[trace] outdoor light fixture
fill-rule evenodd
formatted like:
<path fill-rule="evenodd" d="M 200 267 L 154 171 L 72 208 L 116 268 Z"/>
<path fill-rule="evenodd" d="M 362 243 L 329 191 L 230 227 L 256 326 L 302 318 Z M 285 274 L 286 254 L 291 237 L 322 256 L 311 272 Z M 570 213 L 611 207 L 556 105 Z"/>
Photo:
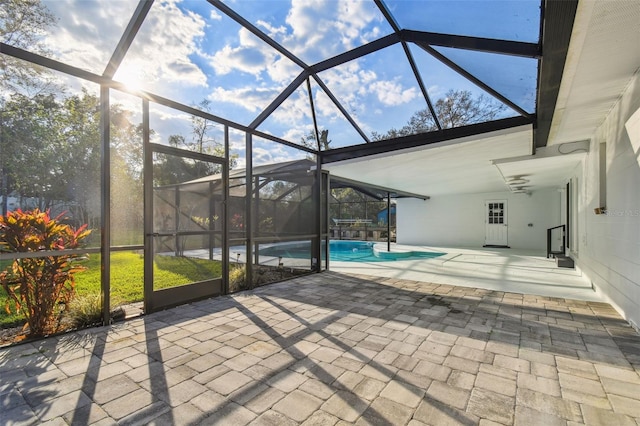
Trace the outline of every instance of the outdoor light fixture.
<path fill-rule="evenodd" d="M 525 186 L 515 186 L 510 188 L 512 193 L 521 193 L 529 195 L 531 195 L 531 190 L 527 189 L 529 188 Z"/>
<path fill-rule="evenodd" d="M 507 184 L 510 185 L 521 185 L 525 184 L 529 182 L 530 181 L 521 177 L 516 176 L 511 178 L 510 177 L 507 181 Z"/>

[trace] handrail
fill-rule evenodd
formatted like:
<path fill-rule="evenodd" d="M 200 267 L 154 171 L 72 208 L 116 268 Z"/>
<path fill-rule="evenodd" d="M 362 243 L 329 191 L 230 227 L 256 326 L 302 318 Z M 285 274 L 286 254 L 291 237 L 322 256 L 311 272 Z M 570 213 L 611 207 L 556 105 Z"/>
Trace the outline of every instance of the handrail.
<path fill-rule="evenodd" d="M 560 225 L 547 229 L 547 253 L 546 258 L 550 258 L 552 254 L 557 254 L 561 253 L 564 254 L 566 243 L 565 238 L 566 240 L 566 225 Z M 556 252 L 552 251 L 551 247 L 551 243 L 552 231 L 559 228 L 562 228 L 562 249 L 560 252 Z"/>

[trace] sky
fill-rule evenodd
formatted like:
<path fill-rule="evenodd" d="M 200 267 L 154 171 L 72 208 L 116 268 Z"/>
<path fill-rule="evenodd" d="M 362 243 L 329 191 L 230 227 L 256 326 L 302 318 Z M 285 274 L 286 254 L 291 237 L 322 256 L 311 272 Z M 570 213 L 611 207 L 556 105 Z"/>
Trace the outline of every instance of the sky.
<path fill-rule="evenodd" d="M 113 79 L 193 107 L 205 99 L 210 101 L 210 113 L 248 126 L 303 70 L 204 0 L 156 0 Z M 390 34 L 392 29 L 372 0 L 224 0 L 225 4 L 307 64 L 311 65 Z M 400 43 L 320 73 L 319 77 L 368 136 L 404 126 L 413 112 L 428 107 Z M 531 42 L 538 42 L 540 2 L 525 0 L 492 1 L 476 0 L 385 0 L 386 4 L 401 28 L 424 31 Z M 45 0 L 45 4 L 59 22 L 44 36 L 56 59 L 101 75 L 137 4 L 136 0 Z M 528 111 L 534 112 L 537 69 L 537 60 L 438 47 L 440 53 L 456 62 Z M 302 85 L 259 126 L 259 130 L 297 143 L 313 129 L 309 95 L 306 84 Z M 450 90 L 469 90 L 477 96 L 483 91 L 414 44 L 408 43 L 427 91 L 434 101 Z M 332 148 L 365 142 L 313 78 L 311 90 L 319 128 L 328 129 Z M 170 134 L 188 133 L 189 116 L 168 108 L 151 105 L 151 122 L 157 142 L 164 143 Z M 254 145 L 255 165 L 306 156 L 281 145 L 258 140 Z M 244 135 L 232 133 L 232 149 L 240 156 L 244 156 Z M 140 104 L 129 96 L 113 95 L 133 110 L 140 111 Z M 509 109 L 505 116 L 518 115 Z"/>

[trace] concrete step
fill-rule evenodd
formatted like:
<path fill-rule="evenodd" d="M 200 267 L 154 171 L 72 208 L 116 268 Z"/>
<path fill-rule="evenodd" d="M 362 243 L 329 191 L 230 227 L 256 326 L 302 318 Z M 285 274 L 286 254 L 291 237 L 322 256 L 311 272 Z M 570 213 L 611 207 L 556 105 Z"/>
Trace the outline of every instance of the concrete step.
<path fill-rule="evenodd" d="M 558 267 L 567 268 L 572 268 L 572 270 L 575 266 L 574 260 L 570 257 L 565 255 L 555 255 L 556 261 L 556 263 Z"/>

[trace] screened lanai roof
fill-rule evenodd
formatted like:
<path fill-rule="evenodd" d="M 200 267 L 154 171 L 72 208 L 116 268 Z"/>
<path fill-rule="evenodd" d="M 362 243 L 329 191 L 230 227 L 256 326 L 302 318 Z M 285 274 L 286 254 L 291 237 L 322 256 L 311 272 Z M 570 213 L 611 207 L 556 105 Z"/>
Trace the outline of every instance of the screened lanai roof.
<path fill-rule="evenodd" d="M 304 159 L 257 166 L 252 169 L 252 176 L 264 179 L 265 181 L 272 180 L 286 181 L 299 186 L 311 186 L 315 178 L 313 172 L 317 166 L 316 162 L 309 159 Z M 383 200 L 387 198 L 411 198 L 428 199 L 428 197 L 421 195 L 380 186 L 369 183 L 353 180 L 341 177 L 332 177 L 330 181 L 331 189 L 351 188 L 376 200 Z M 174 185 L 165 185 L 157 188 L 180 187 L 185 191 L 197 193 L 206 194 L 212 191 L 208 184 L 213 183 L 221 186 L 223 182 L 223 175 L 218 173 Z M 244 196 L 246 192 L 246 169 L 237 169 L 229 172 L 230 188 L 230 196 Z M 277 193 L 270 193 L 272 197 L 282 195 Z"/>
<path fill-rule="evenodd" d="M 106 85 L 111 81 L 122 90 L 138 90 L 198 109 L 201 100 L 210 101 L 205 116 L 238 128 L 256 130 L 296 145 L 308 145 L 323 150 L 368 146 L 384 140 L 426 132 L 450 139 L 459 135 L 451 129 L 466 127 L 465 134 L 535 123 L 545 102 L 539 91 L 539 75 L 544 74 L 542 31 L 548 19 L 563 20 L 557 12 L 545 15 L 546 2 L 539 0 L 498 1 L 490 0 L 360 0 L 356 1 L 266 0 L 180 0 L 130 1 L 44 0 L 44 4 L 57 21 L 40 36 L 47 49 L 30 56 L 29 47 L 13 39 L 3 39 L 2 52 Z M 493 113 L 459 121 L 441 113 L 452 96 L 465 92 L 473 100 L 482 99 Z M 328 132 L 329 145 L 315 142 L 323 130 Z M 411 117 L 423 117 L 423 126 L 410 126 Z"/>

